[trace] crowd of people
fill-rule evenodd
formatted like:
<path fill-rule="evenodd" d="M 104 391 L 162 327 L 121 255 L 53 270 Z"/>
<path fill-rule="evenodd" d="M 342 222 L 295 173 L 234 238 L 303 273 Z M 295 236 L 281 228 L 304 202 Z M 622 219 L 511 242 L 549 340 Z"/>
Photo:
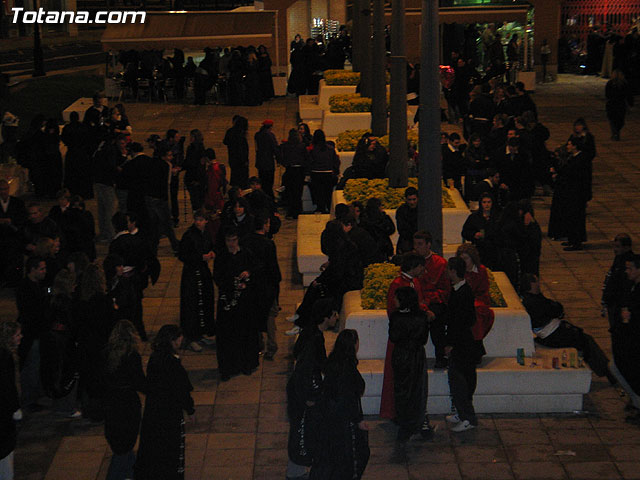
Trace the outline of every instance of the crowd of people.
<path fill-rule="evenodd" d="M 134 98 L 138 98 L 139 90 L 144 89 L 147 96 L 162 98 L 169 94 L 182 101 L 190 87 L 193 91 L 195 105 L 207 104 L 207 96 L 212 95 L 213 102 L 231 105 L 259 105 L 275 96 L 271 67 L 272 63 L 267 47 L 262 45 L 254 46 L 229 48 L 205 48 L 203 57 L 197 65 L 192 56 L 185 57 L 184 52 L 176 47 L 173 52 L 173 56 L 163 58 L 163 51 L 147 50 L 140 52 L 133 50 L 121 51 L 118 56 L 118 62 L 124 67 L 120 78 Z"/>

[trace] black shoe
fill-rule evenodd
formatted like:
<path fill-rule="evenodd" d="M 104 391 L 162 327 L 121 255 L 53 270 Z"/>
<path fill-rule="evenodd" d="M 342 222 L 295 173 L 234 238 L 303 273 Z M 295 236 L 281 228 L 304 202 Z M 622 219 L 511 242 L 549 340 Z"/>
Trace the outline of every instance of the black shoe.
<path fill-rule="evenodd" d="M 572 245 L 564 248 L 563 250 L 566 251 L 579 251 L 584 250 L 584 247 L 580 244 L 576 245 Z"/>
<path fill-rule="evenodd" d="M 440 359 L 436 359 L 434 366 L 435 369 L 444 369 L 448 367 L 448 359 L 446 358 L 438 358 Z"/>

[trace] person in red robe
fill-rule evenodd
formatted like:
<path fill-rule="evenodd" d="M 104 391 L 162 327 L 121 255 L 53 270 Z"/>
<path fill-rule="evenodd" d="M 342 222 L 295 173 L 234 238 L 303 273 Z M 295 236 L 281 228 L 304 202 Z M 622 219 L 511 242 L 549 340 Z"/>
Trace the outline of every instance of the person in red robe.
<path fill-rule="evenodd" d="M 224 193 L 226 193 L 226 187 L 227 183 L 226 176 L 226 170 L 224 165 L 216 161 L 215 150 L 208 148 L 204 154 L 207 159 L 205 197 L 204 204 L 207 209 L 216 212 L 222 210 L 224 203 Z"/>
<path fill-rule="evenodd" d="M 429 325 L 431 339 L 435 347 L 435 353 L 436 357 L 435 368 L 447 368 L 447 359 L 444 353 L 444 348 L 446 344 L 446 318 L 447 306 L 451 285 L 447 275 L 447 260 L 431 251 L 432 238 L 430 233 L 425 231 L 417 231 L 413 237 L 413 250 L 425 259 L 425 268 L 419 279 L 424 302 L 435 315 L 435 319 Z"/>
<path fill-rule="evenodd" d="M 395 293 L 398 288 L 403 287 L 411 287 L 417 291 L 420 308 L 425 311 L 431 320 L 435 317 L 425 302 L 419 278 L 424 270 L 424 258 L 418 254 L 414 253 L 408 253 L 403 256 L 400 275 L 394 279 L 389 288 L 387 296 L 387 313 L 389 317 L 396 308 L 395 299 Z M 388 342 L 385 360 L 383 386 L 381 399 L 380 416 L 383 418 L 391 419 L 395 418 L 394 390 L 393 371 L 391 360 L 394 346 L 389 340 Z"/>
<path fill-rule="evenodd" d="M 486 267 L 480 263 L 480 258 L 477 250 L 475 246 L 469 243 L 466 243 L 459 246 L 455 255 L 465 260 L 466 269 L 465 280 L 470 286 L 474 295 L 474 302 L 476 313 L 476 325 L 484 330 L 484 337 L 493 324 L 495 315 L 493 311 L 490 307 L 491 303 L 489 291 L 490 284 Z M 477 330 L 474 326 L 474 334 Z"/>

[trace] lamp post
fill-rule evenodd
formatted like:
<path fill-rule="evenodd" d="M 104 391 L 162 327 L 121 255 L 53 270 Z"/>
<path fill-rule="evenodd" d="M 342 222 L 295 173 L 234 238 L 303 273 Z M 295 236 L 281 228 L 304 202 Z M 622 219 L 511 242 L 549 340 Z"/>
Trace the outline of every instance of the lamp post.
<path fill-rule="evenodd" d="M 40 27 L 37 21 L 34 24 L 34 36 L 33 57 L 34 65 L 32 77 L 45 76 L 43 53 L 41 44 Z M 37 12 L 39 8 L 38 0 L 34 0 L 34 8 Z"/>
<path fill-rule="evenodd" d="M 439 68 L 439 37 L 438 0 L 422 0 L 421 51 L 419 141 L 420 158 L 419 163 L 419 193 L 418 228 L 428 230 L 432 236 L 432 249 L 442 255 L 443 244 L 442 221 L 442 174 L 440 141 Z"/>

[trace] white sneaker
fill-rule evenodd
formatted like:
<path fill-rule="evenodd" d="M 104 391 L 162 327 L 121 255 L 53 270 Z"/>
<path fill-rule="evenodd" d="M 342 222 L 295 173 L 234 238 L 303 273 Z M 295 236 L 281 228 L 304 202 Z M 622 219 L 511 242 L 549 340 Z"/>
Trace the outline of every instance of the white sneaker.
<path fill-rule="evenodd" d="M 449 423 L 456 424 L 460 422 L 461 420 L 457 413 L 453 413 L 455 414 L 447 415 L 445 418 L 445 420 Z"/>
<path fill-rule="evenodd" d="M 187 348 L 192 351 L 195 352 L 200 352 L 203 350 L 199 343 L 195 341 L 194 341 L 190 343 Z"/>
<path fill-rule="evenodd" d="M 68 417 L 66 418 L 75 419 L 82 418 L 82 412 L 75 410 L 75 411 L 71 413 L 66 415 Z"/>
<path fill-rule="evenodd" d="M 293 323 L 298 319 L 300 318 L 298 314 L 296 312 L 295 314 L 291 316 L 286 319 L 287 321 Z"/>
<path fill-rule="evenodd" d="M 451 429 L 452 432 L 454 432 L 458 433 L 467 431 L 472 429 L 476 427 L 467 420 L 463 420 L 453 427 Z"/>
<path fill-rule="evenodd" d="M 301 330 L 299 326 L 294 326 L 293 328 L 285 332 L 285 335 L 290 336 L 294 336 L 299 334 Z"/>

